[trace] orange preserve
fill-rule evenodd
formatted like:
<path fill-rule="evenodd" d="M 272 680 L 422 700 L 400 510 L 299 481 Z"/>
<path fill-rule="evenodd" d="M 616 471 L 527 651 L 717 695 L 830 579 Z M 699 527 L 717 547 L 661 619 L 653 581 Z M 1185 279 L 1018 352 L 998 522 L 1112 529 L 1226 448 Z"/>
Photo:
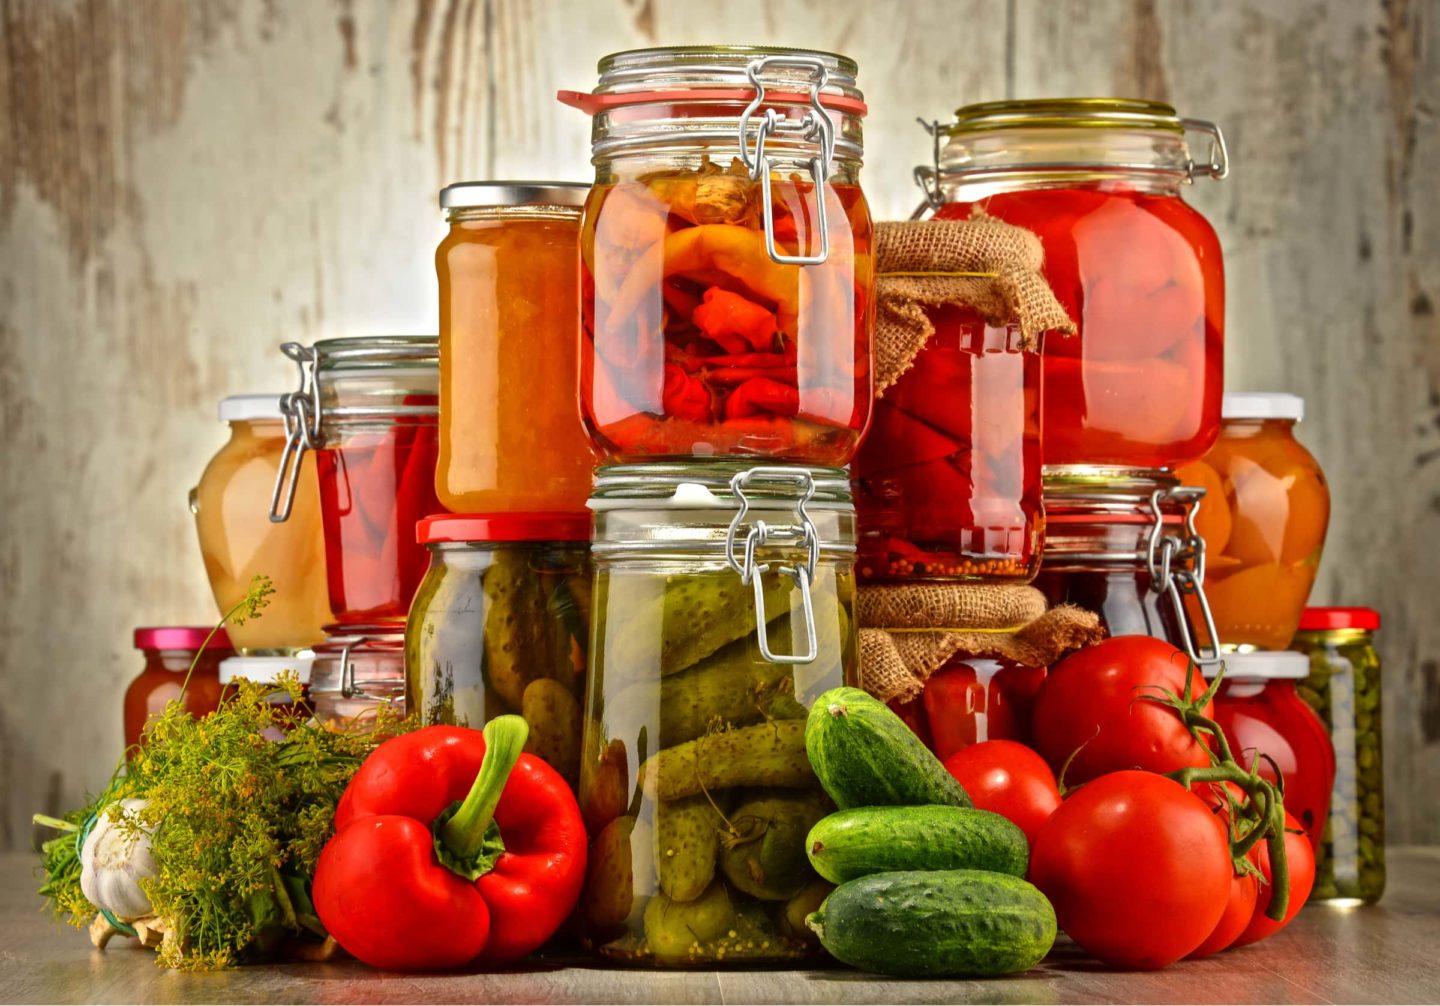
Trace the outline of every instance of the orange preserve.
<path fill-rule="evenodd" d="M 539 182 L 456 183 L 442 190 L 439 204 L 447 211 L 450 229 L 435 253 L 440 297 L 440 444 L 434 484 L 439 501 L 452 512 L 585 511 L 595 459 L 581 421 L 578 400 L 578 247 L 581 210 L 589 188 L 586 184 Z"/>
<path fill-rule="evenodd" d="M 1292 394 L 1225 394 L 1220 438 L 1203 459 L 1183 466 L 1177 471 L 1185 484 L 1208 490 L 1197 516 L 1197 529 L 1207 541 L 1207 575 L 1205 587 L 1221 641 L 1231 648 L 1273 650 L 1288 648 L 1307 602 L 1319 564 L 1329 517 L 1329 492 L 1324 476 L 1314 457 L 1295 439 L 1294 428 L 1303 415 L 1303 400 Z"/>

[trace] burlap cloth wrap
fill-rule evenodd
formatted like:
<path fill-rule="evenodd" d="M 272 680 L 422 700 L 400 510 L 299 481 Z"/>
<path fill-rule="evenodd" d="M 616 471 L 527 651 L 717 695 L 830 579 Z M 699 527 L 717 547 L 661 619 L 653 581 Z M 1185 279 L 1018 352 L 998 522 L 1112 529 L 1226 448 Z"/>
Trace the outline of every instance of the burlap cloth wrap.
<path fill-rule="evenodd" d="M 1048 330 L 1074 332 L 1074 326 L 1042 275 L 1043 250 L 1035 234 L 986 216 L 977 209 L 970 219 L 877 223 L 876 231 L 877 309 L 874 340 L 876 393 L 878 397 L 912 365 L 916 356 L 934 330 L 923 308 L 944 306 L 971 307 L 995 324 L 1018 323 L 1025 344 L 1035 345 L 1040 334 Z"/>

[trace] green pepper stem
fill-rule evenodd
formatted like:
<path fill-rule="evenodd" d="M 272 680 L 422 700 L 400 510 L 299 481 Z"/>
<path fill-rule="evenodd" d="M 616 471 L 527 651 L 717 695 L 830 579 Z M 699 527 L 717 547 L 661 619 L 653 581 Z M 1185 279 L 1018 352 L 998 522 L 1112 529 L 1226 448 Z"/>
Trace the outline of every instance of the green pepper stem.
<path fill-rule="evenodd" d="M 440 837 L 447 849 L 460 860 L 470 860 L 480 854 L 489 827 L 507 781 L 528 737 L 528 725 L 522 717 L 507 713 L 492 720 L 483 728 L 486 750 L 481 766 L 470 791 L 456 812 L 442 827 Z"/>

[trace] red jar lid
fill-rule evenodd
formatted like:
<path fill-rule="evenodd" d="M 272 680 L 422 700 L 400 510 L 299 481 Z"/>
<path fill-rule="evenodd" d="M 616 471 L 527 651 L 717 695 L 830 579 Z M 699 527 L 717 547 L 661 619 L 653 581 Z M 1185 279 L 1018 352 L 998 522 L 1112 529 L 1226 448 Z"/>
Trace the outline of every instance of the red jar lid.
<path fill-rule="evenodd" d="M 1318 631 L 1344 629 L 1377 630 L 1381 624 L 1381 617 L 1379 612 L 1373 609 L 1364 607 L 1317 607 L 1304 609 L 1299 625 L 1300 631 Z"/>
<path fill-rule="evenodd" d="M 535 512 L 529 513 L 477 514 L 443 514 L 426 517 L 417 522 L 417 541 L 422 544 L 438 543 L 505 542 L 534 541 L 589 542 L 591 530 L 591 516 L 587 513 Z"/>
<path fill-rule="evenodd" d="M 143 627 L 134 629 L 134 646 L 138 649 L 175 650 L 198 650 L 205 642 L 211 631 L 211 627 Z M 210 643 L 209 649 L 228 650 L 233 648 L 226 632 L 223 628 L 216 632 Z"/>

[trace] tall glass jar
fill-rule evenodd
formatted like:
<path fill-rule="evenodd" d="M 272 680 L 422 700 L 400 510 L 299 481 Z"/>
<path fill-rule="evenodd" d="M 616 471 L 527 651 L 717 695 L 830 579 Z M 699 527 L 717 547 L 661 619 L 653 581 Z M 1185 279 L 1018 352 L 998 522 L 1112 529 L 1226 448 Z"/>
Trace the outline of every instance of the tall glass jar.
<path fill-rule="evenodd" d="M 609 459 L 628 462 L 733 455 L 824 465 L 848 464 L 868 423 L 871 398 L 870 322 L 873 315 L 872 224 L 859 180 L 863 99 L 855 85 L 856 63 L 841 55 L 792 49 L 689 46 L 624 52 L 602 58 L 595 93 L 561 92 L 562 99 L 592 114 L 595 185 L 587 201 L 581 243 L 581 398 L 584 417 L 596 444 Z"/>
<path fill-rule="evenodd" d="M 219 419 L 229 425 L 230 437 L 207 465 L 189 497 L 206 571 L 219 612 L 223 615 L 244 599 L 256 574 L 270 577 L 274 592 L 260 617 L 229 625 L 229 637 L 240 652 L 251 655 L 295 653 L 324 639 L 323 627 L 333 621 L 329 604 L 314 458 L 302 459 L 290 520 L 280 525 L 266 519 L 265 512 L 284 450 L 286 437 L 279 394 L 233 396 L 219 403 Z"/>
<path fill-rule="evenodd" d="M 557 511 L 584 514 L 595 460 L 576 402 L 577 372 L 578 262 L 581 207 L 590 186 L 583 183 L 517 182 L 464 182 L 446 187 L 439 196 L 450 227 L 434 256 L 439 283 L 440 437 L 435 483 L 440 504 L 456 513 Z"/>
<path fill-rule="evenodd" d="M 1220 245 L 1211 225 L 1181 198 L 1181 189 L 1198 174 L 1222 179 L 1228 171 L 1223 138 L 1214 124 L 1179 117 L 1171 106 L 1149 101 L 1079 98 L 995 102 L 961 107 L 949 124 L 934 123 L 935 165 L 916 172 L 938 217 L 960 220 L 979 210 L 1039 234 L 1045 249 L 1044 275 L 1078 327 L 1073 335 L 1056 334 L 1046 342 L 1043 447 L 1045 464 L 1166 468 L 1202 456 L 1218 435 L 1223 377 L 1224 282 Z M 1186 133 L 1205 133 L 1211 146 L 1205 162 L 1193 159 Z"/>
<path fill-rule="evenodd" d="M 718 462 L 703 466 L 619 466 L 599 470 L 594 499 L 595 606 L 581 768 L 581 802 L 592 837 L 588 878 L 580 909 L 585 943 L 611 961 L 653 966 L 777 963 L 799 960 L 819 951 L 802 922 L 829 890 L 808 865 L 803 839 L 817 819 L 833 809 L 810 768 L 803 744 L 807 709 L 823 691 L 856 680 L 856 632 L 854 616 L 854 514 L 843 470 L 736 466 Z"/>
<path fill-rule="evenodd" d="M 145 662 L 140 674 L 129 683 L 123 699 L 123 724 L 126 749 L 141 743 L 147 721 L 162 714 L 171 701 L 183 698 L 185 709 L 194 716 L 201 717 L 215 710 L 221 701 L 222 692 L 218 674 L 220 662 L 235 654 L 225 630 L 218 630 L 205 646 L 212 629 L 202 627 L 145 627 L 134 630 L 134 647 L 142 652 Z"/>

